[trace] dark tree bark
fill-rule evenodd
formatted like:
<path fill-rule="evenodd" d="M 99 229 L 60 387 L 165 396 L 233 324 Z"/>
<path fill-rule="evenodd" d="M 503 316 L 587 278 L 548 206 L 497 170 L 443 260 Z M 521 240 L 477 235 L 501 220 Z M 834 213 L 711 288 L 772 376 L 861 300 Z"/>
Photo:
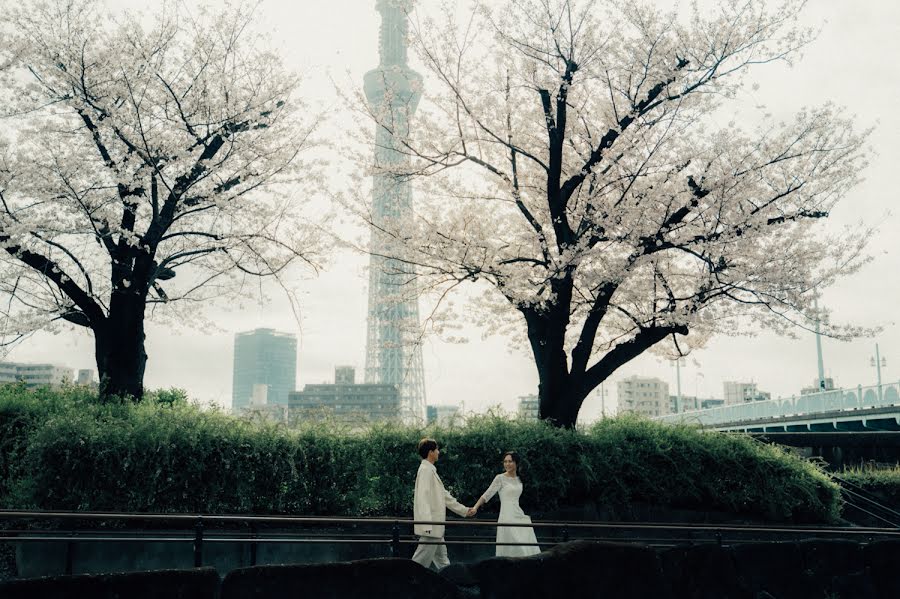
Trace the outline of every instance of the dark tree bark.
<path fill-rule="evenodd" d="M 128 398 L 137 401 L 143 397 L 143 381 L 147 359 L 145 347 L 144 315 L 146 300 L 138 294 L 129 294 L 118 292 L 113 294 L 109 315 L 104 321 L 94 328 L 96 360 L 100 382 L 100 394 L 102 399 L 109 399 L 113 397 Z"/>

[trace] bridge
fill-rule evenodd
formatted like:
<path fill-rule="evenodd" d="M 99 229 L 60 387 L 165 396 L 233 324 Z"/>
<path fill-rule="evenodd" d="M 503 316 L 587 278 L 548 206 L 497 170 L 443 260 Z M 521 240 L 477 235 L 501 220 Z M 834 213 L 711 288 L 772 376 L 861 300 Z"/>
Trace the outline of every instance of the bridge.
<path fill-rule="evenodd" d="M 811 394 L 731 405 L 667 415 L 654 418 L 658 422 L 693 424 L 712 430 L 725 431 L 766 433 L 785 432 L 825 432 L 900 431 L 900 382 L 873 386 L 829 390 Z"/>

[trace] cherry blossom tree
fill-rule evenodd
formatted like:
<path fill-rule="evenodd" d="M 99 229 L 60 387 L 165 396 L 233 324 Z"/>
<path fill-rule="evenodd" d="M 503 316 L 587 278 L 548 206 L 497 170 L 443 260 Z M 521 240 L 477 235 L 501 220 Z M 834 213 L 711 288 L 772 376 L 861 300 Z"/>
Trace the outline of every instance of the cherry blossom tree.
<path fill-rule="evenodd" d="M 648 350 L 672 356 L 684 355 L 718 333 L 736 334 L 764 328 L 788 333 L 812 314 L 817 291 L 863 264 L 865 232 L 856 229 L 833 236 L 818 225 L 857 181 L 866 160 L 865 132 L 860 132 L 831 104 L 806 109 L 784 124 L 767 118 L 752 131 L 728 122 L 743 105 L 744 73 L 760 64 L 793 60 L 814 35 L 797 24 L 803 1 L 787 0 L 775 8 L 759 0 L 724 0 L 705 13 L 696 6 L 667 13 L 651 3 L 608 0 L 486 0 L 473 2 L 470 13 L 447 10 L 439 20 L 411 13 L 410 42 L 425 69 L 425 98 L 409 131 L 394 124 L 394 115 L 358 103 L 370 120 L 395 133 L 394 147 L 407 159 L 373 167 L 399 178 L 413 177 L 417 183 L 415 224 L 369 221 L 393 241 L 392 252 L 418 288 L 443 296 L 464 281 L 479 283 L 479 309 L 467 313 L 490 331 L 524 333 L 539 376 L 540 418 L 573 428 L 585 397 L 620 367 Z M 834 326 L 831 335 L 853 335 L 854 328 Z"/>
<path fill-rule="evenodd" d="M 309 221 L 302 218 L 312 199 L 286 196 L 286 185 L 316 174 L 312 164 L 301 164 L 299 158 L 310 146 L 314 120 L 294 95 L 299 82 L 252 31 L 253 8 L 229 8 L 219 12 L 190 8 L 183 2 L 167 2 L 154 7 L 152 18 L 137 14 L 114 17 L 102 4 L 89 0 L 8 3 L 0 19 L 0 173 L 0 296 L 4 301 L 0 334 L 8 344 L 35 330 L 74 325 L 92 330 L 102 394 L 142 398 L 145 366 L 145 318 L 169 315 L 189 323 L 201 320 L 203 301 L 237 296 L 253 277 L 278 277 L 295 260 L 314 265 L 320 241 Z"/>

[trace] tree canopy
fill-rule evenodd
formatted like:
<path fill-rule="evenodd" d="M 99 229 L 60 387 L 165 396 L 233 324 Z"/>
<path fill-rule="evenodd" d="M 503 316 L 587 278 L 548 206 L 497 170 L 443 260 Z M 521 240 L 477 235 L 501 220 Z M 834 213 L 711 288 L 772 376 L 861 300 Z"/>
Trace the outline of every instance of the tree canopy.
<path fill-rule="evenodd" d="M 302 218 L 313 194 L 300 198 L 286 194 L 284 184 L 315 176 L 315 169 L 298 159 L 311 145 L 314 118 L 296 95 L 299 80 L 252 30 L 253 8 L 227 8 L 219 13 L 171 1 L 154 8 L 152 19 L 133 14 L 113 16 L 99 3 L 89 0 L 62 0 L 51 2 L 20 2 L 0 16 L 0 180 L 0 296 L 6 298 L 0 333 L 7 342 L 35 330 L 69 323 L 93 330 L 99 374 L 108 392 L 141 396 L 145 361 L 143 322 L 146 313 L 175 315 L 189 322 L 201 319 L 201 302 L 241 292 L 249 276 L 278 276 L 292 261 L 315 261 L 318 237 Z"/>
<path fill-rule="evenodd" d="M 864 233 L 851 230 L 838 239 L 817 226 L 857 181 L 866 161 L 865 135 L 832 104 L 804 109 L 787 123 L 765 121 L 752 130 L 736 125 L 728 116 L 739 107 L 747 70 L 765 63 L 793 60 L 814 35 L 797 24 L 802 1 L 787 0 L 775 7 L 758 0 L 725 0 L 706 12 L 696 6 L 665 13 L 649 3 L 602 0 L 494 0 L 473 2 L 465 14 L 448 9 L 440 20 L 412 13 L 410 43 L 425 69 L 425 97 L 410 131 L 395 130 L 395 146 L 410 159 L 374 168 L 417 180 L 415 224 L 392 227 L 392 222 L 373 223 L 394 241 L 394 252 L 420 287 L 441 292 L 473 280 L 489 291 L 479 298 L 478 320 L 490 329 L 525 333 L 539 375 L 540 415 L 562 426 L 573 426 L 584 397 L 618 368 L 649 349 L 683 355 L 715 334 L 745 331 L 748 324 L 784 332 L 811 315 L 818 290 L 864 264 Z M 393 130 L 391 117 L 369 106 L 368 115 L 378 126 Z M 852 334 L 852 329 L 830 328 L 833 334 Z"/>

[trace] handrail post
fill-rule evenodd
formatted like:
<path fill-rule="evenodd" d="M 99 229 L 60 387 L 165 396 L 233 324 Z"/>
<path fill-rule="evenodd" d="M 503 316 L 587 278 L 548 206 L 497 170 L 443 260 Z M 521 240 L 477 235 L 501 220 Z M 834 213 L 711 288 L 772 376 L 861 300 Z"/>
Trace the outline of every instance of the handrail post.
<path fill-rule="evenodd" d="M 254 540 L 258 537 L 256 527 L 252 522 L 250 525 L 250 536 L 251 540 L 250 545 L 250 565 L 253 566 L 257 565 L 257 547 L 258 543 Z"/>
<path fill-rule="evenodd" d="M 66 542 L 65 563 L 65 575 L 73 575 L 73 562 L 74 542 L 71 540 Z M 73 533 L 70 532 L 68 536 L 73 537 Z"/>
<path fill-rule="evenodd" d="M 195 526 L 195 535 L 193 547 L 194 555 L 194 567 L 198 568 L 202 566 L 202 559 L 203 539 L 204 529 L 202 516 L 198 516 Z"/>
<path fill-rule="evenodd" d="M 400 537 L 399 522 L 395 521 L 392 527 L 392 531 L 391 552 L 392 557 L 396 558 L 400 556 Z"/>
<path fill-rule="evenodd" d="M 715 536 L 717 542 L 719 546 L 723 546 L 723 540 L 721 531 L 716 531 Z"/>
<path fill-rule="evenodd" d="M 563 541 L 564 543 L 569 541 L 569 531 L 568 524 L 564 524 L 563 526 L 562 535 Z"/>

